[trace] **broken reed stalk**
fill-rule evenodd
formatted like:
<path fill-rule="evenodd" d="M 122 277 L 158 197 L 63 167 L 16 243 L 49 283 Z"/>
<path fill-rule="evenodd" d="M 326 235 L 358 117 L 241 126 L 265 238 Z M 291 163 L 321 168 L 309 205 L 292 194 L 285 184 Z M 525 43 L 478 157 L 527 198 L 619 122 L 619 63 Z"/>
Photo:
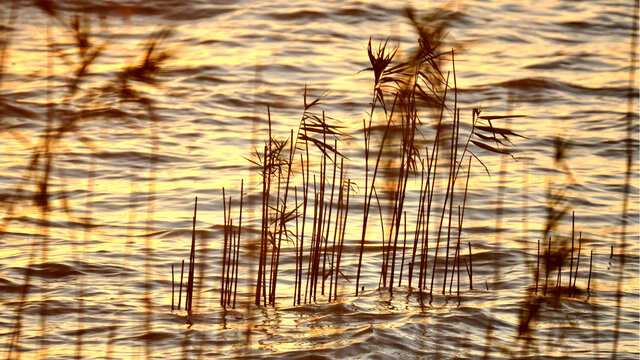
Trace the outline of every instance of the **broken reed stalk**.
<path fill-rule="evenodd" d="M 178 310 L 180 310 L 181 309 L 182 293 L 183 278 L 184 270 L 184 258 L 182 261 L 181 270 L 181 274 L 179 287 L 178 306 Z"/>

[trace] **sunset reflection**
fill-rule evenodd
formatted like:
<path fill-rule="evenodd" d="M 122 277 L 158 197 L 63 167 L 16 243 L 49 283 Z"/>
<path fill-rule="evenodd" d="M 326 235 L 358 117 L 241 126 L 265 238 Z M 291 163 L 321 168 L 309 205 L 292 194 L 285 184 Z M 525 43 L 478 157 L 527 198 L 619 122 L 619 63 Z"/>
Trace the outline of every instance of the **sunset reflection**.
<path fill-rule="evenodd" d="M 2 212 L 0 281 L 3 358 L 307 358 L 423 358 L 637 357 L 640 306 L 637 41 L 638 3 L 619 1 L 605 4 L 554 0 L 525 4 L 515 1 L 408 4 L 401 1 L 295 2 L 132 2 L 14 1 L 0 9 L 0 96 Z"/>

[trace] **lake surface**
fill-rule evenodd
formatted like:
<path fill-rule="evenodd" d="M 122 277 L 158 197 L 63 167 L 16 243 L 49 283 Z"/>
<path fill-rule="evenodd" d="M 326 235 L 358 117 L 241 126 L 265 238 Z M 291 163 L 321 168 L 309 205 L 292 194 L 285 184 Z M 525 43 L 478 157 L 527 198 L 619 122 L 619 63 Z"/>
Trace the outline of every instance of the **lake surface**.
<path fill-rule="evenodd" d="M 458 1 L 454 2 L 354 1 L 140 1 L 136 0 L 39 2 L 18 0 L 1 7 L 4 72 L 0 84 L 2 148 L 0 180 L 3 216 L 0 270 L 0 339 L 4 358 L 333 358 L 603 358 L 638 359 L 640 340 L 640 269 L 637 82 L 631 42 L 636 10 L 632 1 Z M 408 4 L 420 15 L 440 8 L 440 19 L 449 20 L 443 53 L 454 47 L 461 139 L 468 137 L 474 107 L 486 115 L 525 115 L 491 122 L 526 137 L 510 136 L 515 148 L 511 156 L 473 148 L 486 167 L 474 160 L 471 170 L 461 240 L 461 258 L 473 264 L 473 290 L 461 264 L 459 296 L 456 281 L 442 294 L 444 272 L 438 266 L 433 291 L 407 287 L 409 257 L 419 207 L 421 175 L 409 174 L 406 199 L 407 257 L 403 263 L 398 252 L 393 292 L 379 283 L 383 247 L 391 222 L 390 188 L 399 160 L 388 156 L 377 189 L 383 210 L 384 236 L 376 200 L 372 203 L 357 297 L 355 293 L 365 191 L 382 136 L 373 137 L 367 178 L 362 124 L 371 110 L 373 80 L 366 43 L 398 45 L 397 58 L 406 58 L 416 46 L 416 33 L 405 15 Z M 267 106 L 274 138 L 284 139 L 298 127 L 307 101 L 326 95 L 312 111 L 343 127 L 338 149 L 344 156 L 345 178 L 353 182 L 336 301 L 318 292 L 316 300 L 294 305 L 296 257 L 294 243 L 282 241 L 275 306 L 253 305 L 260 239 L 262 187 L 258 168 L 247 159 L 262 151 L 268 135 Z M 236 308 L 220 308 L 224 223 L 222 187 L 232 199 L 233 224 L 237 228 L 241 180 L 245 188 Z M 176 304 L 181 261 L 189 263 L 194 198 L 198 196 L 194 305 L 191 313 L 171 309 L 171 265 L 175 266 Z M 549 232 L 553 254 L 563 254 L 561 287 L 557 287 L 557 270 L 550 271 L 547 294 L 534 290 L 538 241 L 544 252 L 551 208 L 563 212 Z M 583 237 L 575 292 L 568 291 L 572 222 L 575 211 L 574 256 Z M 443 195 L 435 195 L 427 264 L 433 261 Z M 426 146 L 431 146 L 438 112 L 424 110 L 420 129 Z M 76 15 L 80 29 L 89 29 L 88 46 L 83 54 L 71 26 Z M 373 117 L 374 126 L 385 127 L 384 111 L 378 106 Z M 307 229 L 303 259 L 306 278 L 310 237 Z M 152 41 L 156 41 L 144 72 L 140 66 Z M 445 166 L 437 180 L 438 192 L 446 188 Z M 461 204 L 464 188 L 459 179 L 454 206 Z M 301 191 L 298 153 L 293 183 Z M 518 331 L 529 314 L 533 318 L 524 337 Z M 314 209 L 311 193 L 306 225 L 309 230 Z M 457 241 L 457 210 L 453 208 L 453 241 Z M 451 60 L 442 60 L 442 72 L 453 71 Z M 629 150 L 632 156 L 630 179 L 626 178 Z M 401 265 L 404 270 L 401 286 L 396 286 Z M 317 179 L 318 158 L 311 159 Z M 445 252 L 443 235 L 439 262 Z M 126 68 L 129 82 L 122 86 Z M 403 242 L 404 222 L 398 239 Z"/>

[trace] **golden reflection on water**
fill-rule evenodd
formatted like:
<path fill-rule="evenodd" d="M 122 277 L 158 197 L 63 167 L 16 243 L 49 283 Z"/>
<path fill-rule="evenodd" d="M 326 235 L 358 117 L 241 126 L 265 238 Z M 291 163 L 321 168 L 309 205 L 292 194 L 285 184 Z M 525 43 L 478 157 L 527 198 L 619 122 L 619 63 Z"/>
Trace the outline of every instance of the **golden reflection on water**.
<path fill-rule="evenodd" d="M 287 41 L 255 41 L 252 28 L 227 16 L 220 24 L 198 21 L 173 27 L 176 35 L 165 46 L 170 55 L 158 84 L 135 83 L 136 90 L 153 100 L 153 105 L 169 118 L 151 126 L 142 120 L 148 115 L 134 104 L 123 105 L 112 99 L 66 99 L 66 81 L 78 66 L 73 39 L 68 32 L 57 30 L 53 32 L 59 50 L 54 58 L 54 102 L 60 107 L 77 105 L 92 110 L 129 106 L 135 110 L 124 119 L 97 119 L 62 138 L 56 147 L 63 168 L 72 174 L 55 180 L 64 186 L 67 199 L 58 194 L 46 219 L 54 225 L 46 228 L 33 223 L 40 209 L 26 202 L 15 209 L 16 218 L 4 231 L 21 233 L 7 240 L 2 252 L 14 268 L 34 265 L 27 255 L 27 245 L 35 244 L 29 234 L 48 235 L 56 241 L 36 255 L 40 260 L 66 264 L 81 257 L 87 263 L 121 265 L 123 256 L 136 256 L 131 267 L 138 276 L 149 276 L 161 284 L 151 293 L 158 308 L 169 304 L 167 266 L 188 256 L 192 197 L 201 196 L 197 230 L 204 230 L 209 254 L 215 254 L 206 275 L 217 276 L 221 239 L 221 187 L 233 192 L 236 212 L 240 180 L 256 173 L 245 160 L 252 144 L 260 148 L 266 136 L 264 108 L 252 109 L 248 100 L 273 91 L 276 102 L 273 107 L 274 133 L 287 136 L 289 128 L 297 126 L 302 107 L 301 93 L 304 80 L 292 81 L 299 74 L 314 76 L 314 90 L 330 92 L 326 100 L 333 116 L 343 121 L 345 132 L 353 136 L 340 145 L 352 154 L 353 169 L 362 162 L 360 130 L 370 96 L 370 73 L 357 73 L 366 62 L 363 42 L 352 46 L 327 34 L 315 34 L 318 25 L 308 24 L 310 33 L 290 34 L 292 27 L 268 21 L 270 35 Z M 541 53 L 550 62 L 548 42 L 528 35 L 528 46 L 508 44 L 495 38 L 473 43 L 456 64 L 458 74 L 472 73 L 483 78 L 458 76 L 458 86 L 468 90 L 518 77 L 542 77 L 595 89 L 627 81 L 625 71 L 610 71 L 563 74 L 521 68 L 537 64 Z M 10 48 L 7 74 L 1 86 L 23 106 L 46 104 L 46 37 L 42 23 L 33 23 L 17 32 L 16 47 Z M 256 320 L 255 328 L 266 333 L 251 345 L 256 350 L 299 351 L 320 338 L 343 339 L 349 317 L 300 315 L 289 309 L 282 314 L 277 309 Z M 527 175 L 528 202 L 542 208 L 547 184 L 582 184 L 598 181 L 597 186 L 619 185 L 619 177 L 592 180 L 592 172 L 608 175 L 622 168 L 623 160 L 589 152 L 582 148 L 570 153 L 581 161 L 570 164 L 575 181 L 571 181 L 552 163 L 552 149 L 541 155 L 522 154 L 533 162 Z M 91 66 L 91 75 L 82 87 L 97 89 L 115 81 L 116 74 L 141 61 L 146 35 L 158 30 L 159 26 L 115 21 L 95 44 L 105 42 L 104 56 Z M 487 230 L 495 225 L 499 157 L 486 158 L 485 165 L 493 171 L 490 178 L 482 166 L 474 165 L 468 187 L 481 196 L 476 219 L 472 213 L 465 220 L 465 228 L 476 228 L 476 233 L 463 232 L 466 240 L 480 242 L 476 255 L 490 255 L 486 247 L 495 245 L 495 235 Z M 514 127 L 531 141 L 553 137 L 563 129 L 566 137 L 588 142 L 591 135 L 571 128 L 582 122 L 559 123 L 558 118 L 575 116 L 575 111 L 585 111 L 578 105 L 557 106 L 544 102 L 515 105 L 514 113 L 533 112 Z M 85 302 L 107 307 L 117 303 L 145 312 L 138 292 L 122 299 L 119 279 L 108 279 L 110 286 L 93 292 L 91 281 L 80 276 L 56 281 L 72 283 L 86 281 Z M 25 128 L 23 140 L 10 137 L 4 142 L 0 168 L 21 172 L 28 166 L 42 123 L 37 130 Z M 614 222 L 579 220 L 580 231 L 584 231 L 586 241 L 581 266 L 584 273 L 591 241 L 599 246 L 598 265 L 606 263 L 604 251 L 620 226 Z M 500 225 L 510 232 L 500 237 L 502 248 L 530 250 L 539 236 L 521 233 L 521 214 L 506 214 Z M 509 208 L 519 210 L 524 179 L 521 165 L 509 159 L 504 191 Z M 588 216 L 619 213 L 621 197 L 611 191 L 597 197 L 597 209 L 576 208 Z M 477 106 L 491 114 L 509 108 L 500 94 L 477 105 L 464 104 L 463 121 L 470 122 L 471 108 Z M 494 296 L 488 301 L 474 301 L 471 306 L 489 311 L 513 306 L 513 294 L 502 299 Z M 374 246 L 382 236 L 377 210 L 372 210 L 368 234 Z M 215 313 L 220 309 L 202 304 L 215 304 L 217 283 L 204 285 L 213 291 L 201 294 L 201 307 Z M 593 293 L 615 293 L 617 282 L 593 278 Z M 224 326 L 230 331 L 243 332 L 245 323 L 229 316 L 226 324 L 204 324 L 201 328 Z M 361 213 L 350 218 L 347 239 L 359 240 Z M 278 285 L 279 300 L 288 305 L 294 292 L 289 281 Z M 528 228 L 541 231 L 545 222 L 543 209 L 529 218 Z M 141 328 L 141 319 L 117 318 L 119 329 Z M 388 329 L 401 328 L 407 319 L 402 318 L 385 323 L 359 325 Z M 640 290 L 639 277 L 626 276 L 622 289 L 629 292 Z M 376 270 L 381 259 L 378 251 L 365 254 L 366 267 Z M 340 279 L 339 294 L 350 301 L 354 285 Z M 619 140 L 619 129 L 599 132 L 597 141 Z M 160 134 L 160 150 L 154 155 L 149 128 L 154 127 Z M 105 350 L 88 345 L 82 349 L 84 356 L 101 358 Z M 150 155 L 173 157 L 150 172 Z M 252 84 L 259 66 L 275 66 L 274 71 L 261 73 L 264 83 Z M 59 329 L 71 330 L 77 327 L 74 321 L 51 320 Z M 620 55 L 628 50 L 623 43 L 609 45 L 607 52 Z M 454 306 L 433 307 L 428 310 L 440 315 L 456 312 Z M 501 321 L 518 324 L 517 313 L 500 313 Z M 333 31 L 346 34 L 355 31 L 349 24 L 335 24 Z M 225 77 L 211 83 L 194 79 L 201 72 L 213 78 L 221 74 Z M 78 299 L 72 294 L 52 295 L 48 299 L 72 302 Z M 597 44 L 580 45 L 583 52 L 596 53 L 603 49 Z M 571 226 L 564 221 L 555 231 L 566 238 Z M 220 122 L 208 127 L 194 121 L 203 116 Z M 350 256 L 342 260 L 346 269 L 354 270 L 357 260 Z M 152 252 L 156 256 L 151 267 L 145 267 L 142 257 Z M 176 332 L 177 324 L 169 322 L 152 326 Z M 420 184 L 417 179 L 408 183 L 408 191 L 418 194 Z M 131 344 L 116 344 L 114 352 L 124 355 Z M 74 350 L 55 350 L 48 355 L 72 356 Z M 382 313 L 393 306 L 394 300 L 374 307 Z M 547 349 L 545 355 L 566 356 L 564 350 Z M 147 215 L 148 195 L 154 196 L 153 213 Z M 477 284 L 493 277 L 489 265 Z M 355 168 L 349 174 L 358 184 L 364 181 Z M 522 276 L 505 272 L 501 276 L 523 282 Z M 257 133 L 248 118 L 258 112 Z M 23 332 L 26 338 L 39 333 L 37 326 Z M 85 213 L 95 227 L 82 229 Z M 96 164 L 96 174 L 85 173 L 91 160 Z M 93 193 L 86 196 L 87 181 L 94 181 Z M 391 189 L 392 183 L 379 183 L 379 192 Z M 79 243 L 86 235 L 89 240 L 71 250 L 69 242 Z M 144 218 L 159 224 L 148 229 L 143 225 Z M 245 234 L 245 242 L 255 242 L 256 234 Z M 336 41 L 335 47 L 308 44 Z M 366 290 L 377 280 L 378 273 L 372 274 Z M 581 16 L 568 15 L 562 21 L 579 20 Z M 630 253 L 638 255 L 638 244 L 633 244 Z M 597 299 L 601 304 L 613 307 L 611 301 Z M 147 194 L 151 177 L 154 193 Z M 403 36 L 406 25 L 400 25 L 399 36 Z M 376 114 L 378 124 L 383 120 L 381 113 Z M 65 224 L 70 221 L 78 222 L 71 228 Z M 326 345 L 319 343 L 311 344 L 317 349 Z M 74 136 L 87 136 L 88 143 Z M 138 221 L 130 224 L 132 213 Z M 362 201 L 361 187 L 356 198 Z M 180 326 L 186 314 L 180 313 Z M 597 269 L 610 277 L 612 273 Z"/>

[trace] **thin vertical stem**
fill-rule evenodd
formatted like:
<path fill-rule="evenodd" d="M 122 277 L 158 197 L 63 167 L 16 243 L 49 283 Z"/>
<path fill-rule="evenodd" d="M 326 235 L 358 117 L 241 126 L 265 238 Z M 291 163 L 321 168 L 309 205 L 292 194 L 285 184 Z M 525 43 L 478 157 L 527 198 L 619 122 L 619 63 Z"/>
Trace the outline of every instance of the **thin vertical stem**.
<path fill-rule="evenodd" d="M 171 308 L 172 312 L 174 309 L 174 292 L 175 288 L 174 271 L 174 266 L 172 263 L 171 268 Z"/>
<path fill-rule="evenodd" d="M 195 266 L 195 243 L 196 235 L 195 228 L 196 224 L 197 208 L 197 201 L 198 199 L 196 195 L 195 199 L 193 220 L 192 223 L 192 240 L 190 256 L 190 263 L 188 280 L 187 287 L 187 299 L 185 304 L 185 308 L 190 314 L 192 310 L 193 285 Z"/>
<path fill-rule="evenodd" d="M 239 258 L 241 238 L 242 221 L 243 201 L 244 196 L 243 191 L 243 179 L 241 179 L 240 203 L 240 208 L 238 229 L 237 240 L 236 258 L 235 269 L 234 294 L 233 301 L 233 308 L 235 308 L 236 302 L 237 292 L 238 274 L 239 262 Z"/>
<path fill-rule="evenodd" d="M 178 310 L 182 309 L 181 308 L 181 304 L 182 298 L 181 293 L 182 295 L 183 276 L 184 272 L 184 258 L 182 261 L 181 269 L 181 273 L 179 289 L 179 294 L 178 301 L 179 299 L 178 306 Z"/>
<path fill-rule="evenodd" d="M 349 207 L 349 199 L 350 185 L 351 183 L 349 178 L 347 181 L 346 204 L 344 212 L 344 217 L 340 243 L 339 247 L 337 263 L 336 268 L 336 278 L 334 284 L 334 301 L 338 300 L 337 299 L 338 280 L 341 273 L 340 272 L 341 255 L 343 250 L 345 233 Z"/>
<path fill-rule="evenodd" d="M 403 270 L 403 267 L 405 259 L 405 253 L 407 237 L 407 232 L 406 215 L 406 211 L 404 211 L 404 231 L 403 236 L 404 234 L 403 248 L 402 255 L 400 272 L 399 277 L 399 281 L 398 286 L 400 287 L 401 286 Z"/>
<path fill-rule="evenodd" d="M 577 258 L 576 266 L 574 275 L 573 280 L 572 289 L 575 290 L 576 282 L 578 275 L 579 261 L 580 263 L 581 248 L 582 240 L 581 231 L 579 234 L 579 242 Z"/>
<path fill-rule="evenodd" d="M 222 264 L 220 280 L 221 281 L 220 294 L 220 304 L 224 309 L 225 305 L 225 274 L 227 254 L 228 242 L 228 237 L 229 227 L 227 221 L 228 221 L 226 200 L 225 189 L 223 186 L 222 190 L 223 198 L 223 232 L 224 236 L 223 241 L 223 249 Z"/>
<path fill-rule="evenodd" d="M 572 214 L 572 225 L 571 246 L 570 270 L 569 277 L 569 288 L 570 290 L 572 285 L 573 269 L 574 249 L 574 245 L 575 225 L 575 211 L 573 211 Z"/>
<path fill-rule="evenodd" d="M 540 255 L 540 240 L 538 240 L 537 243 L 537 261 L 535 277 L 535 293 L 536 295 L 538 291 L 539 275 Z"/>
<path fill-rule="evenodd" d="M 473 290 L 473 283 L 472 279 L 473 277 L 472 258 L 471 244 L 472 243 L 468 242 L 469 252 L 469 276 L 470 290 Z"/>
<path fill-rule="evenodd" d="M 590 292 L 590 285 L 592 273 L 592 266 L 593 254 L 593 250 L 591 250 L 590 261 L 589 273 L 588 280 L 587 292 L 589 296 L 591 295 Z"/>

